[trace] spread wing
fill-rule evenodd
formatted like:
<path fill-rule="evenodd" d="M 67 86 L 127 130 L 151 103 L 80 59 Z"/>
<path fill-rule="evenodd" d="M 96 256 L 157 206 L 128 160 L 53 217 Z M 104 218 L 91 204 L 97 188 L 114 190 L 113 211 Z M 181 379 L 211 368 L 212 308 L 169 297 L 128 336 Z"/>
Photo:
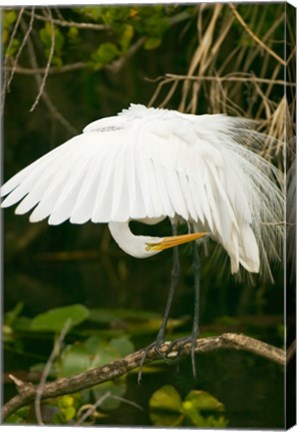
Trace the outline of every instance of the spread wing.
<path fill-rule="evenodd" d="M 279 220 L 282 206 L 281 194 L 272 178 L 275 174 L 274 167 L 237 142 L 251 135 L 246 121 L 221 115 L 194 116 L 166 110 L 150 109 L 136 105 L 116 116 L 103 119 L 90 124 L 81 135 L 76 136 L 39 159 L 12 177 L 1 189 L 1 196 L 8 195 L 2 203 L 3 208 L 20 202 L 16 209 L 16 214 L 23 214 L 33 210 L 29 221 L 36 222 L 49 217 L 49 224 L 59 224 L 68 219 L 73 223 L 83 223 L 89 220 L 96 223 L 113 221 L 122 222 L 131 219 L 156 218 L 163 216 L 173 217 L 177 215 L 203 229 L 210 231 L 213 237 L 221 243 L 230 255 L 232 272 L 237 272 L 240 262 L 248 271 L 259 272 L 259 251 L 263 222 Z"/>

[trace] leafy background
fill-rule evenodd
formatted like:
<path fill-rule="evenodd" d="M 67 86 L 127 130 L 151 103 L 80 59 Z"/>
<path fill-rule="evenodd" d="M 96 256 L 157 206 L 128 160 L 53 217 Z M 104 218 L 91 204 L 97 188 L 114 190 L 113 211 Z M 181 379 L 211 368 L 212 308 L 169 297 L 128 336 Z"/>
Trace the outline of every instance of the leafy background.
<path fill-rule="evenodd" d="M 260 4 L 213 4 L 181 5 L 68 7 L 64 8 L 6 8 L 2 12 L 3 67 L 3 150 L 4 180 L 34 160 L 80 131 L 87 123 L 101 117 L 113 115 L 133 102 L 176 109 L 197 114 L 221 112 L 258 119 L 258 128 L 281 141 L 284 137 L 284 115 L 290 111 L 286 125 L 289 136 L 294 136 L 295 103 L 293 86 L 284 91 L 284 58 L 292 52 L 294 40 L 294 15 L 286 16 L 284 4 Z M 10 372 L 24 380 L 38 382 L 57 338 L 70 316 L 72 322 L 58 356 L 52 365 L 48 379 L 70 375 L 120 357 L 151 342 L 159 328 L 168 290 L 172 261 L 170 250 L 148 260 L 136 260 L 124 254 L 113 241 L 106 226 L 88 223 L 80 227 L 67 223 L 52 228 L 45 222 L 30 226 L 27 216 L 15 217 L 11 208 L 3 212 L 4 280 L 4 335 L 5 399 L 12 397 L 16 391 L 7 377 Z M 163 417 L 167 425 L 279 428 L 284 426 L 284 377 L 281 368 L 251 355 L 238 352 L 203 354 L 197 359 L 198 379 L 194 381 L 189 360 L 182 360 L 179 366 L 160 363 L 144 370 L 142 385 L 137 384 L 136 373 L 92 390 L 63 397 L 42 406 L 43 422 L 50 424 L 77 424 L 90 405 L 100 401 L 95 415 L 86 417 L 82 424 L 139 425 L 158 425 Z M 201 324 L 202 337 L 229 331 L 242 332 L 282 347 L 284 343 L 284 298 L 282 265 L 277 263 L 273 268 L 275 283 L 257 278 L 252 283 L 229 276 L 228 258 L 211 259 L 215 246 L 211 245 L 210 256 L 202 255 Z M 187 246 L 180 248 L 182 273 L 169 324 L 168 339 L 190 334 L 193 303 L 191 249 Z M 283 170 L 283 147 L 278 140 L 257 150 Z M 12 416 L 8 421 L 23 424 L 36 422 L 34 411 L 30 406 Z M 171 231 L 167 221 L 155 227 L 133 226 L 136 232 L 167 235 Z M 287 80 L 294 80 L 294 62 L 290 59 Z M 287 25 L 288 45 L 284 44 L 284 26 Z M 289 165 L 296 155 L 289 148 Z"/>

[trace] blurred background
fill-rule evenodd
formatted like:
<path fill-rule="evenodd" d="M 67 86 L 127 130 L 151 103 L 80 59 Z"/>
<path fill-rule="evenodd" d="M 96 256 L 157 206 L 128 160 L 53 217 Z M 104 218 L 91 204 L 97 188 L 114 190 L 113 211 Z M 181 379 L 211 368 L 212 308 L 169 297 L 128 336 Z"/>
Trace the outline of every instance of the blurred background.
<path fill-rule="evenodd" d="M 102 117 L 114 115 L 133 102 L 156 107 L 164 107 L 197 114 L 217 112 L 257 119 L 257 129 L 274 137 L 256 151 L 284 172 L 284 132 L 288 138 L 295 136 L 295 74 L 294 51 L 295 11 L 286 14 L 284 3 L 236 4 L 90 6 L 55 8 L 7 8 L 2 10 L 3 82 L 2 181 L 6 180 L 28 164 L 81 131 L 86 124 Z M 85 368 L 101 365 L 100 349 L 115 340 L 122 341 L 112 353 L 111 360 L 153 342 L 159 328 L 169 288 L 173 253 L 168 251 L 147 260 L 137 260 L 124 254 L 111 238 L 106 225 L 87 223 L 78 227 L 67 222 L 54 228 L 45 222 L 29 225 L 28 216 L 15 216 L 13 207 L 2 212 L 3 230 L 3 277 L 5 398 L 10 398 L 16 393 L 6 376 L 11 372 L 25 380 L 38 381 L 52 348 L 54 339 L 62 329 L 68 314 L 79 314 L 77 321 L 66 336 L 59 357 L 53 365 L 49 379 L 80 371 L 74 352 L 80 346 Z M 137 386 L 135 373 L 128 376 L 120 386 L 110 386 L 111 391 L 141 405 L 143 412 L 125 402 L 99 407 L 100 416 L 89 419 L 90 423 L 126 425 L 157 425 L 160 420 L 152 415 L 151 396 L 165 384 L 173 384 L 183 400 L 191 390 L 206 392 L 221 402 L 220 409 L 196 422 L 184 413 L 177 415 L 177 425 L 246 427 L 277 428 L 284 426 L 284 373 L 281 367 L 247 353 L 223 351 L 200 355 L 197 361 L 198 379 L 194 381 L 189 360 L 181 360 L 179 374 L 175 365 L 160 364 L 144 371 L 142 386 Z M 201 336 L 216 335 L 226 332 L 242 332 L 282 348 L 284 344 L 284 271 L 282 262 L 272 264 L 273 281 L 257 277 L 251 282 L 244 274 L 240 278 L 230 277 L 229 260 L 210 243 L 208 255 L 201 251 L 202 268 L 201 283 Z M 191 333 L 193 306 L 192 258 L 190 246 L 180 247 L 182 274 L 173 305 L 168 333 L 171 340 Z M 44 417 L 48 423 L 75 424 L 79 408 L 95 400 L 98 393 L 81 393 L 67 402 L 72 409 L 71 415 L 61 401 L 45 407 Z M 153 228 L 134 223 L 134 232 L 163 236 L 171 233 L 170 223 L 165 221 Z M 36 421 L 31 409 L 24 410 L 10 418 L 10 422 L 28 423 Z M 295 158 L 295 143 L 287 151 L 287 167 L 291 166 Z M 51 325 L 58 315 L 61 325 Z M 90 364 L 91 351 L 97 360 Z M 48 310 L 54 312 L 53 318 L 47 315 Z"/>

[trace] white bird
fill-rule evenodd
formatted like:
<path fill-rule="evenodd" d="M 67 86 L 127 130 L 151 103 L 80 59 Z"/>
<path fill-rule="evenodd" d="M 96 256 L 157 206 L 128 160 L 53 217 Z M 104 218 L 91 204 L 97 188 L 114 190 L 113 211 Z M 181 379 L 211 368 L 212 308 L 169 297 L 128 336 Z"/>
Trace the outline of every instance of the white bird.
<path fill-rule="evenodd" d="M 1 187 L 1 196 L 7 196 L 0 206 L 7 207 L 20 202 L 15 211 L 16 215 L 32 211 L 29 222 L 37 222 L 49 217 L 48 223 L 52 225 L 60 224 L 69 219 L 71 223 L 81 224 L 90 220 L 95 223 L 108 223 L 111 234 L 122 250 L 136 258 L 147 258 L 167 248 L 202 237 L 207 233 L 225 249 L 230 257 L 231 273 L 237 273 L 241 267 L 252 273 L 257 273 L 269 267 L 269 259 L 276 257 L 281 234 L 277 223 L 283 220 L 284 201 L 279 184 L 280 175 L 277 169 L 243 144 L 263 142 L 263 136 L 252 129 L 253 121 L 219 114 L 207 115 L 193 115 L 165 109 L 156 109 L 133 104 L 116 116 L 101 119 L 88 125 L 82 133 L 51 151 L 15 175 Z M 136 220 L 151 224 L 159 222 L 168 217 L 174 223 L 185 220 L 194 231 L 188 235 L 160 238 L 133 235 L 129 227 L 129 221 Z"/>
<path fill-rule="evenodd" d="M 137 258 L 145 258 L 162 251 L 162 239 L 133 235 L 129 228 L 129 220 L 140 220 L 146 223 L 157 223 L 167 217 L 181 219 L 193 224 L 195 231 L 209 232 L 211 237 L 223 245 L 230 257 L 232 273 L 237 273 L 240 265 L 250 272 L 260 272 L 260 254 L 265 266 L 268 253 L 276 249 L 278 232 L 272 224 L 282 220 L 283 200 L 281 192 L 275 180 L 280 175 L 269 162 L 238 143 L 250 140 L 258 141 L 261 136 L 250 129 L 250 120 L 221 115 L 190 115 L 171 110 L 148 108 L 144 106 L 131 104 L 130 108 L 113 117 L 104 118 L 88 125 L 83 132 L 48 153 L 16 174 L 1 187 L 1 197 L 8 195 L 0 206 L 7 207 L 21 201 L 15 211 L 16 214 L 24 214 L 35 208 L 30 216 L 30 222 L 37 222 L 49 217 L 48 223 L 52 225 L 60 224 L 68 219 L 75 224 L 81 224 L 90 220 L 95 223 L 109 223 L 110 231 L 115 240 L 125 252 Z M 267 234 L 263 239 L 263 226 Z M 158 248 L 150 245 L 159 244 Z"/>

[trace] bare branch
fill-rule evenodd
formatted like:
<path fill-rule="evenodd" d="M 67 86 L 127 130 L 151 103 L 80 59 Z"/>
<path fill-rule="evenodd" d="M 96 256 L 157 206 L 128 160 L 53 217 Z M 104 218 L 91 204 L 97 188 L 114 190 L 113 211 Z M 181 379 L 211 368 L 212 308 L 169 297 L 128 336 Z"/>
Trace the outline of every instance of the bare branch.
<path fill-rule="evenodd" d="M 3 408 L 3 418 L 7 417 L 22 407 L 27 405 L 33 402 L 39 391 L 42 400 L 76 392 L 122 376 L 139 366 L 143 356 L 143 351 L 141 350 L 99 368 L 92 369 L 75 376 L 60 379 L 37 387 L 30 383 L 25 383 L 14 380 L 17 385 L 17 389 L 19 394 L 6 403 Z M 217 336 L 197 339 L 195 353 L 205 353 L 223 349 L 228 349 L 243 350 L 258 355 L 282 366 L 285 365 L 286 357 L 286 353 L 281 349 L 242 334 L 227 333 Z M 157 353 L 154 348 L 149 350 L 145 359 L 144 364 L 150 363 L 161 358 L 175 359 L 179 356 L 187 356 L 191 355 L 191 342 L 180 339 L 174 345 L 174 350 L 170 342 L 164 342 L 160 347 Z"/>
<path fill-rule="evenodd" d="M 11 75 L 12 75 L 16 65 L 15 63 L 13 67 L 8 70 L 8 66 L 10 57 L 9 56 L 9 52 L 12 46 L 14 38 L 21 21 L 22 16 L 24 12 L 24 8 L 21 8 L 21 9 L 19 13 L 15 24 L 11 34 L 4 59 L 4 76 L 2 89 L 1 94 L 2 98 L 1 103 L 1 112 L 2 112 L 4 108 L 6 92 L 9 90 L 9 82 L 11 82 L 11 77 L 9 77 L 9 73 L 11 70 Z"/>
<path fill-rule="evenodd" d="M 47 79 L 50 68 L 51 62 L 54 54 L 55 46 L 55 30 L 51 12 L 49 7 L 48 9 L 49 19 L 51 27 L 51 45 L 47 63 L 45 70 L 45 72 L 40 84 L 39 91 L 33 104 L 31 108 L 30 107 L 30 112 L 33 112 L 39 101 L 41 96 L 42 96 Z"/>
<path fill-rule="evenodd" d="M 280 63 L 285 66 L 287 62 L 283 59 L 276 53 L 271 49 L 256 35 L 253 32 L 246 23 L 238 12 L 235 7 L 232 3 L 228 4 L 232 11 L 235 17 L 246 31 L 258 45 L 259 45 L 273 57 Z"/>
<path fill-rule="evenodd" d="M 66 130 L 72 134 L 78 133 L 77 129 L 72 126 L 63 116 L 57 109 L 53 104 L 45 90 L 42 91 L 41 96 L 45 103 L 47 107 L 53 116 Z M 27 43 L 27 48 L 29 52 L 29 57 L 31 65 L 34 69 L 38 68 L 37 60 L 35 54 L 33 44 L 29 36 Z M 38 88 L 40 88 L 42 81 L 40 74 L 36 73 L 34 77 L 37 84 Z M 25 26 L 24 22 L 23 24 L 24 28 Z"/>
<path fill-rule="evenodd" d="M 82 62 L 78 62 L 76 63 L 60 66 L 53 66 L 49 69 L 48 74 L 57 74 L 71 72 L 76 70 L 80 70 L 85 68 L 88 66 L 84 63 Z M 40 74 L 44 74 L 46 70 L 45 68 L 28 68 L 20 66 L 16 66 L 13 71 L 17 74 L 30 75 Z M 12 68 L 8 66 L 3 69 L 6 71 L 11 72 Z"/>
<path fill-rule="evenodd" d="M 53 18 L 52 20 L 54 24 L 55 24 L 61 27 L 73 27 L 81 29 L 92 30 L 100 31 L 109 29 L 109 26 L 103 24 L 89 23 L 81 23 L 73 21 L 68 21 L 59 19 L 55 19 Z M 44 16 L 36 14 L 35 16 L 37 20 L 44 21 L 48 21 L 48 18 Z"/>
<path fill-rule="evenodd" d="M 37 421 L 39 425 L 44 425 L 42 420 L 41 407 L 42 391 L 43 387 L 46 383 L 46 381 L 52 367 L 54 361 L 60 353 L 62 344 L 64 340 L 66 335 L 70 328 L 72 320 L 68 319 L 65 324 L 58 338 L 55 343 L 52 351 L 50 355 L 43 371 L 41 379 L 37 389 L 35 400 L 35 412 Z"/>
<path fill-rule="evenodd" d="M 206 80 L 204 81 L 237 82 L 244 82 L 242 83 L 250 82 L 281 85 L 280 86 L 296 87 L 296 82 L 290 82 L 282 80 L 260 78 L 247 73 L 229 74 L 225 76 L 197 76 L 181 75 L 169 74 L 169 73 L 164 76 L 169 79 L 184 80 L 196 81 Z M 160 78 L 157 79 L 160 80 Z"/>
<path fill-rule="evenodd" d="M 36 8 L 32 7 L 30 20 L 29 25 L 25 32 L 24 31 L 24 36 L 21 44 L 19 48 L 13 64 L 10 76 L 7 83 L 7 89 L 9 90 L 10 85 L 12 81 L 14 74 L 15 68 L 18 62 L 18 60 L 25 46 L 29 36 L 32 31 L 33 27 L 34 20 L 35 16 L 35 9 Z"/>

